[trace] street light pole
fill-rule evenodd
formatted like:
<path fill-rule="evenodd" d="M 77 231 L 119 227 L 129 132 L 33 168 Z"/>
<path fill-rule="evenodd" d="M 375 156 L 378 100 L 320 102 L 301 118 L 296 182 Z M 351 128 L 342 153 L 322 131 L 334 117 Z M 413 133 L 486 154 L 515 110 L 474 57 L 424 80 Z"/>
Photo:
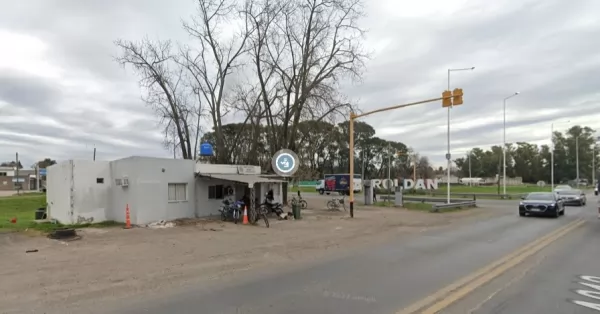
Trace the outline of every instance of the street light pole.
<path fill-rule="evenodd" d="M 450 142 L 450 109 L 453 107 L 449 105 L 447 113 L 447 152 L 446 156 L 447 162 L 447 203 L 450 204 L 450 180 L 451 170 L 450 172 L 451 165 Z M 469 67 L 471 68 L 447 69 L 447 90 L 450 91 L 450 76 L 451 72 L 456 71 L 461 71 L 474 70 L 476 67 Z"/>
<path fill-rule="evenodd" d="M 468 155 L 469 169 L 469 185 L 472 186 L 472 182 L 471 165 L 471 152 L 470 150 Z"/>
<path fill-rule="evenodd" d="M 511 98 L 515 96 L 519 95 L 519 92 L 515 92 L 515 93 L 508 97 L 504 98 L 503 105 L 503 195 L 506 195 L 506 101 Z"/>
<path fill-rule="evenodd" d="M 554 191 L 554 152 L 555 148 L 553 138 L 554 140 L 554 132 L 553 127 L 554 123 L 555 122 L 551 123 L 551 144 L 550 142 L 551 150 L 551 190 Z M 569 120 L 565 121 L 563 122 L 566 123 L 570 122 L 570 120 Z"/>
<path fill-rule="evenodd" d="M 579 148 L 578 141 L 579 137 L 578 135 L 575 139 L 576 143 L 576 185 L 578 189 L 579 187 L 579 152 Z"/>

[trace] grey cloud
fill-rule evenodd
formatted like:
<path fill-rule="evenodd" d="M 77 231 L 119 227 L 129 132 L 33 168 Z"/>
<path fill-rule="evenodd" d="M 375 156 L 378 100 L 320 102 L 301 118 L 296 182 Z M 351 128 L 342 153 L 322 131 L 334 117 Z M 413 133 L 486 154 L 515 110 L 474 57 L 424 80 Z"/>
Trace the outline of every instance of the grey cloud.
<path fill-rule="evenodd" d="M 477 67 L 474 72 L 452 73 L 452 87 L 462 87 L 465 91 L 465 104 L 451 113 L 453 122 L 501 115 L 502 99 L 518 89 L 522 94 L 508 102 L 509 110 L 527 117 L 527 121 L 509 121 L 509 126 L 514 127 L 546 121 L 567 115 L 574 116 L 600 112 L 600 100 L 596 89 L 600 65 L 595 55 L 600 47 L 600 28 L 593 24 L 574 26 L 586 13 L 600 11 L 600 2 L 589 0 L 570 2 L 559 0 L 521 0 L 496 2 L 493 10 L 484 10 L 491 2 L 480 0 L 472 0 L 454 15 L 411 18 L 386 18 L 387 12 L 378 12 L 377 1 L 368 1 L 372 15 L 365 21 L 372 40 L 391 38 L 391 43 L 369 62 L 364 83 L 345 87 L 350 97 L 359 100 L 360 108 L 367 110 L 437 96 L 446 88 L 446 71 L 448 67 Z M 111 42 L 116 38 L 139 39 L 144 35 L 185 41 L 187 37 L 180 28 L 180 19 L 192 13 L 193 1 L 170 3 L 143 0 L 121 1 L 34 0 L 7 3 L 0 14 L 0 27 L 32 34 L 50 43 L 50 57 L 61 64 L 70 73 L 87 73 L 114 85 L 112 95 L 100 95 L 89 105 L 123 109 L 133 117 L 140 113 L 151 114 L 139 99 L 140 92 L 131 71 L 120 69 L 111 59 L 117 52 Z M 77 95 L 77 91 L 62 91 L 37 79 L 22 78 L 20 88 L 37 94 L 7 93 L 0 83 L 0 93 L 14 105 L 29 106 L 74 128 L 109 137 L 122 138 L 143 144 L 134 154 L 166 154 L 152 130 L 157 130 L 155 120 L 134 120 L 126 129 L 116 129 L 116 124 L 107 116 L 86 109 L 84 116 L 58 114 L 52 109 L 67 97 L 64 93 Z M 380 129 L 416 125 L 425 129 L 446 124 L 446 112 L 438 103 L 372 116 L 365 120 Z M 422 132 L 425 136 L 403 134 L 392 136 L 421 151 L 434 153 L 445 150 L 445 132 L 436 130 Z M 486 126 L 452 132 L 452 139 L 465 141 L 461 146 L 475 146 L 487 144 L 501 132 L 501 125 L 494 123 Z M 106 155 L 114 156 L 132 151 L 110 143 L 102 143 Z M 56 134 L 77 141 L 87 142 L 94 140 L 92 135 Z M 553 116 L 540 116 L 535 113 L 544 108 L 562 109 Z M 434 162 L 443 161 L 443 155 L 430 157 Z M 7 80 L 11 77 L 0 72 Z M 74 148 L 74 156 L 80 153 Z"/>
<path fill-rule="evenodd" d="M 22 107 L 34 110 L 42 110 L 47 107 L 56 105 L 61 99 L 61 91 L 56 87 L 56 83 L 48 79 L 40 78 L 4 70 L 0 72 L 0 101 L 4 101 L 18 107 Z"/>

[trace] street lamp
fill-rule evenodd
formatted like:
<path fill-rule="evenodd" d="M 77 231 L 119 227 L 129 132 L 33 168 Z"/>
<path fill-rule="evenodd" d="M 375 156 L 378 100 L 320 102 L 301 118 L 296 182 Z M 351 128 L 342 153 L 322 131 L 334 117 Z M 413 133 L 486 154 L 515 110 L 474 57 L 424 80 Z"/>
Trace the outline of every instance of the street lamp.
<path fill-rule="evenodd" d="M 554 191 L 554 152 L 555 148 L 553 138 L 554 140 L 554 131 L 553 127 L 554 123 L 555 122 L 551 123 L 551 169 L 551 190 Z M 559 123 L 568 123 L 571 121 L 569 120 L 561 122 L 556 122 Z"/>
<path fill-rule="evenodd" d="M 577 136 L 575 137 L 576 149 L 576 187 L 579 188 L 579 180 L 580 182 L 579 173 L 579 147 L 578 142 L 579 136 Z"/>
<path fill-rule="evenodd" d="M 446 156 L 447 162 L 447 203 L 450 204 L 450 171 L 451 165 L 450 142 L 450 110 L 453 106 L 449 106 L 447 113 L 447 152 Z M 447 77 L 448 91 L 450 91 L 450 76 L 451 72 L 461 71 L 474 70 L 476 67 L 472 67 L 468 68 L 448 69 L 447 72 Z"/>
<path fill-rule="evenodd" d="M 468 152 L 468 156 L 469 172 L 469 186 L 472 186 L 472 181 L 471 164 L 471 155 L 472 151 L 470 149 Z"/>
<path fill-rule="evenodd" d="M 505 98 L 504 97 L 503 106 L 503 195 L 506 195 L 506 101 L 511 98 L 515 96 L 519 95 L 519 92 L 515 92 L 515 93 Z"/>

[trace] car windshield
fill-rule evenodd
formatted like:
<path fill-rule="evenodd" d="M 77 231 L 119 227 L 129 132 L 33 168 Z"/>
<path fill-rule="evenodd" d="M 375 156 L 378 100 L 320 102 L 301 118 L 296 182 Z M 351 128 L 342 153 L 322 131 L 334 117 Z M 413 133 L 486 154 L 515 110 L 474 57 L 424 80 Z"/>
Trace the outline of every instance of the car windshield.
<path fill-rule="evenodd" d="M 560 185 L 556 187 L 555 190 L 571 190 L 572 188 L 570 186 L 566 185 Z"/>
<path fill-rule="evenodd" d="M 529 200 L 539 200 L 550 201 L 554 200 L 554 196 L 550 193 L 531 193 L 524 199 Z"/>
<path fill-rule="evenodd" d="M 581 191 L 582 190 L 575 190 L 571 189 L 573 190 L 563 190 L 557 191 L 558 194 L 563 195 L 578 195 L 582 194 Z"/>

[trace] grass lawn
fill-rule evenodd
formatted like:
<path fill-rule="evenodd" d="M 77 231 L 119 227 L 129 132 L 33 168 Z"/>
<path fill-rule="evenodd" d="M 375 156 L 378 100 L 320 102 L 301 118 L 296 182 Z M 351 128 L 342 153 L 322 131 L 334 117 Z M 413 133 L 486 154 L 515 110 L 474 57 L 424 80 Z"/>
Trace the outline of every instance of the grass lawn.
<path fill-rule="evenodd" d="M 0 232 L 17 231 L 21 231 L 27 229 L 32 229 L 44 232 L 50 232 L 57 229 L 66 227 L 58 223 L 54 224 L 49 222 L 39 223 L 34 222 L 35 214 L 35 210 L 46 206 L 46 196 L 42 193 L 29 193 L 18 196 L 0 197 Z M 93 224 L 84 224 L 68 225 L 72 228 L 99 227 L 117 226 L 122 224 L 110 221 Z M 16 223 L 10 222 L 16 217 Z"/>

